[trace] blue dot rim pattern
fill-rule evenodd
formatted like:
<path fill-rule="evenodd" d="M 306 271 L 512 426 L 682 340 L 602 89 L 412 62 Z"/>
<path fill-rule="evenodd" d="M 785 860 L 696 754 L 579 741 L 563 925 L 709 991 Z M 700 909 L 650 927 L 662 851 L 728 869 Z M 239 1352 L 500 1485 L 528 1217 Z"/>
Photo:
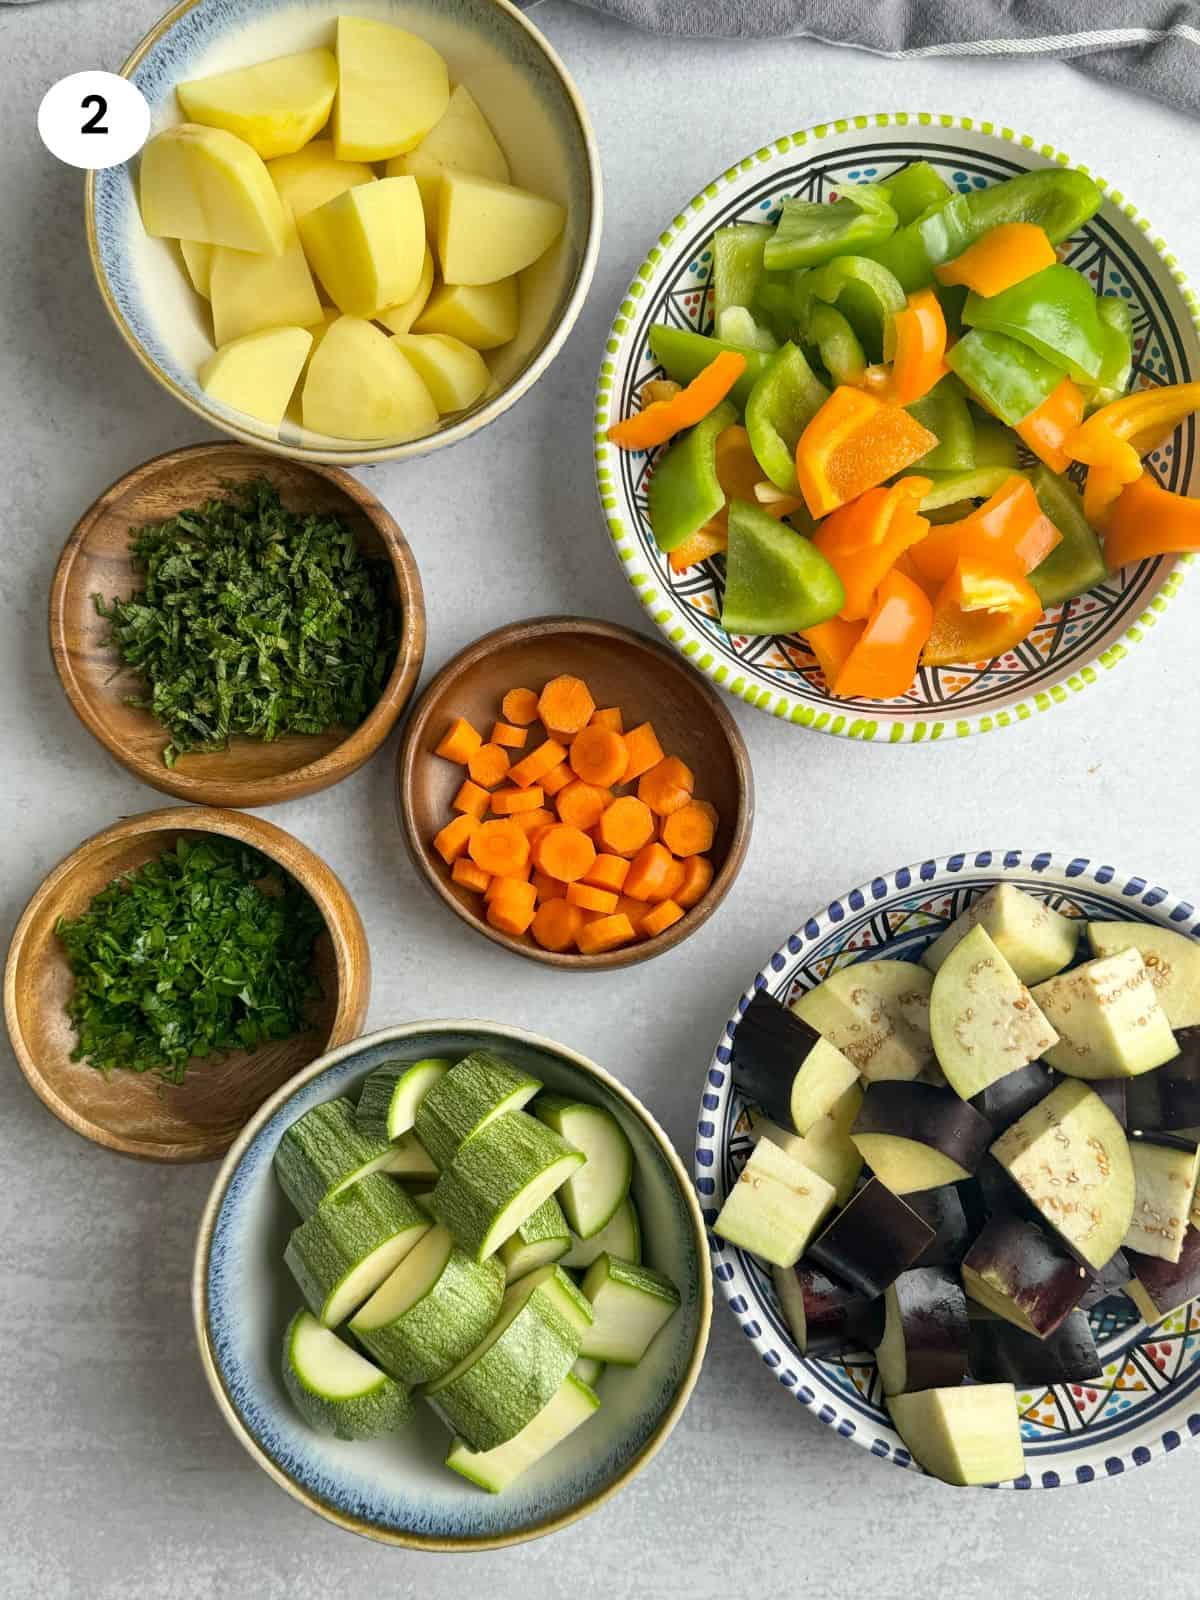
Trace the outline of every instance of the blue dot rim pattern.
<path fill-rule="evenodd" d="M 751 1145 L 743 1128 L 745 1103 L 731 1085 L 731 1042 L 741 1016 L 756 990 L 764 989 L 784 1001 L 813 986 L 832 970 L 860 959 L 918 959 L 924 949 L 972 900 L 999 881 L 1010 882 L 1070 915 L 1148 923 L 1194 937 L 1200 935 L 1197 906 L 1138 875 L 1086 858 L 1042 850 L 984 850 L 910 864 L 862 885 L 812 915 L 764 964 L 729 1016 L 705 1076 L 695 1141 L 694 1178 L 706 1222 L 711 1224 Z M 1027 1472 L 999 1488 L 1053 1488 L 1117 1475 L 1173 1451 L 1200 1431 L 1200 1300 L 1148 1328 L 1129 1301 L 1106 1300 L 1090 1314 L 1105 1373 L 1114 1368 L 1118 1377 L 1094 1384 L 1018 1390 Z M 714 1278 L 748 1340 L 780 1384 L 828 1426 L 891 1464 L 921 1473 L 889 1421 L 871 1356 L 853 1352 L 840 1362 L 802 1357 L 784 1321 L 768 1271 L 753 1257 L 709 1232 Z"/>

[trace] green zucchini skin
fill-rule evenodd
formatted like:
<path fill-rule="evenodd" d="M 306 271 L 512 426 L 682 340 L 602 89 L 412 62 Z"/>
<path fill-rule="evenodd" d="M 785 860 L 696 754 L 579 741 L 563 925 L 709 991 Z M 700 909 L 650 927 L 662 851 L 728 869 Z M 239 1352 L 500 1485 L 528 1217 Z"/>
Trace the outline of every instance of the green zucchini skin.
<path fill-rule="evenodd" d="M 295 1342 L 310 1314 L 301 1310 L 293 1316 L 283 1337 L 282 1382 L 303 1421 L 316 1430 L 346 1441 L 375 1438 L 397 1431 L 411 1419 L 414 1407 L 410 1390 L 382 1372 L 378 1372 L 378 1382 L 360 1394 L 336 1398 L 324 1395 L 313 1389 L 297 1369 L 295 1358 Z M 327 1330 L 322 1330 L 333 1340 L 338 1336 Z"/>
<path fill-rule="evenodd" d="M 391 1141 L 408 1132 L 413 1126 L 420 1099 L 451 1066 L 451 1062 L 434 1058 L 427 1058 L 413 1062 L 385 1062 L 371 1072 L 362 1087 L 356 1111 L 356 1122 L 361 1131 L 369 1137 Z M 407 1105 L 406 1114 L 397 1118 L 397 1096 L 410 1099 L 405 1088 L 415 1082 L 424 1084 L 424 1089 L 415 1102 Z"/>
<path fill-rule="evenodd" d="M 641 1229 L 636 1206 L 631 1195 L 627 1195 L 606 1227 L 586 1240 L 573 1236 L 570 1248 L 559 1264 L 565 1267 L 586 1270 L 602 1254 L 606 1253 L 634 1263 L 640 1263 L 642 1256 Z"/>
<path fill-rule="evenodd" d="M 562 1208 L 575 1234 L 584 1239 L 593 1237 L 609 1224 L 627 1194 L 632 1180 L 634 1160 L 632 1146 L 616 1117 L 603 1107 L 546 1092 L 536 1099 L 531 1110 L 540 1120 L 586 1156 L 585 1165 L 565 1182 L 560 1196 Z"/>
<path fill-rule="evenodd" d="M 604 1255 L 591 1265 L 583 1281 L 583 1291 L 594 1307 L 594 1324 L 581 1333 L 581 1354 L 595 1360 L 620 1366 L 635 1366 L 680 1305 L 680 1293 L 672 1281 L 651 1268 Z"/>
<path fill-rule="evenodd" d="M 567 1287 L 577 1296 L 576 1286 L 556 1281 L 567 1276 L 555 1266 L 552 1277 L 542 1282 L 530 1293 L 506 1327 L 480 1353 L 469 1356 L 442 1379 L 426 1388 L 426 1397 L 442 1417 L 476 1451 L 487 1451 L 507 1442 L 524 1429 L 556 1393 L 580 1353 L 581 1331 L 573 1317 L 560 1310 Z M 508 1293 L 519 1295 L 524 1285 L 516 1284 Z"/>
<path fill-rule="evenodd" d="M 493 1452 L 474 1452 L 461 1436 L 454 1439 L 446 1458 L 446 1466 L 489 1493 L 501 1493 L 593 1415 L 600 1407 L 600 1399 L 583 1379 L 569 1374 L 553 1398 L 519 1435 Z"/>
<path fill-rule="evenodd" d="M 504 1269 L 494 1257 L 480 1264 L 452 1245 L 440 1271 L 419 1299 L 393 1321 L 375 1329 L 363 1329 L 351 1321 L 350 1327 L 356 1338 L 386 1372 L 408 1384 L 432 1383 L 446 1374 L 484 1338 L 497 1316 L 505 1289 Z"/>
<path fill-rule="evenodd" d="M 487 1051 L 475 1051 L 464 1058 L 430 1089 L 419 1105 L 414 1125 L 418 1137 L 440 1170 L 446 1170 L 452 1163 L 461 1147 L 474 1137 L 497 1114 L 521 1109 L 542 1087 L 540 1082 Z"/>
<path fill-rule="evenodd" d="M 539 1267 L 561 1260 L 571 1247 L 571 1233 L 562 1209 L 552 1195 L 528 1217 L 500 1247 L 498 1257 L 503 1265 L 509 1282 L 517 1281 Z"/>
<path fill-rule="evenodd" d="M 274 1154 L 274 1170 L 281 1187 L 303 1220 L 311 1216 L 331 1191 L 364 1174 L 363 1169 L 384 1165 L 389 1154 L 388 1143 L 365 1135 L 356 1125 L 354 1104 L 343 1096 L 311 1108 L 285 1131 Z"/>
<path fill-rule="evenodd" d="M 285 1261 L 312 1312 L 326 1325 L 334 1325 L 330 1311 L 346 1278 L 374 1252 L 396 1240 L 398 1249 L 403 1249 L 402 1236 L 411 1234 L 410 1245 L 429 1229 L 430 1219 L 396 1182 L 382 1174 L 374 1172 L 320 1204 L 314 1213 L 293 1231 L 285 1251 Z M 361 1299 L 365 1300 L 400 1259 L 399 1255 L 382 1269 L 381 1276 L 362 1290 Z M 346 1314 L 355 1309 L 354 1303 L 346 1308 Z"/>
<path fill-rule="evenodd" d="M 524 1112 L 511 1112 L 490 1122 L 461 1148 L 452 1166 L 443 1173 L 429 1200 L 434 1216 L 452 1231 L 461 1247 L 479 1261 L 492 1254 L 542 1201 L 535 1197 L 523 1216 L 517 1216 L 507 1233 L 498 1232 L 502 1216 L 530 1189 L 553 1167 L 561 1168 L 558 1185 L 586 1159 L 557 1135 Z"/>

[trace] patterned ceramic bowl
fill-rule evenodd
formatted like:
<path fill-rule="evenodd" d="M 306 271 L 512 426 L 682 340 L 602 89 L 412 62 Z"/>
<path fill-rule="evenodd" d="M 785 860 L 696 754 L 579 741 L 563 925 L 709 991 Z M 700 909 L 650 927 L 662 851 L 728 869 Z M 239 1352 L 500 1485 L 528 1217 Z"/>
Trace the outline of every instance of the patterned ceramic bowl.
<path fill-rule="evenodd" d="M 832 201 L 844 185 L 872 181 L 915 159 L 929 161 L 956 190 L 982 188 L 1022 171 L 1071 162 L 1051 148 L 968 118 L 901 113 L 858 117 L 787 136 L 749 155 L 714 180 L 667 224 L 636 273 L 612 327 L 598 385 L 595 458 L 600 498 L 615 549 L 635 592 L 670 642 L 731 693 L 785 720 L 855 738 L 896 743 L 993 730 L 1042 712 L 1097 681 L 1140 638 L 1181 582 L 1180 565 L 1192 559 L 1145 561 L 1074 601 L 1052 609 L 1019 649 L 990 663 L 922 670 L 910 692 L 887 702 L 833 699 L 802 637 L 730 637 L 717 622 L 723 585 L 723 557 L 675 575 L 654 543 L 647 516 L 646 485 L 655 457 L 619 451 L 604 441 L 610 422 L 631 412 L 640 385 L 660 371 L 648 350 L 647 329 L 656 321 L 707 332 L 711 327 L 710 242 L 714 230 L 734 222 L 772 220 L 786 196 Z M 1107 197 L 1101 211 L 1073 241 L 1068 259 L 1101 291 L 1128 299 L 1133 311 L 1137 385 L 1175 383 L 1200 376 L 1200 305 L 1162 241 L 1122 195 L 1097 178 Z M 1158 477 L 1173 490 L 1200 494 L 1197 422 L 1193 418 L 1149 462 Z"/>
<path fill-rule="evenodd" d="M 521 275 L 520 324 L 516 338 L 490 358 L 495 390 L 428 436 L 402 444 L 366 444 L 336 440 L 304 430 L 291 415 L 277 429 L 212 401 L 198 386 L 197 369 L 213 350 L 210 318 L 188 282 L 175 243 L 147 237 L 140 221 L 133 162 L 88 175 L 85 201 L 90 255 L 104 301 L 128 345 L 158 383 L 207 422 L 244 442 L 303 459 L 347 465 L 410 457 L 460 441 L 498 417 L 534 384 L 556 356 L 582 307 L 598 253 L 602 208 L 599 155 L 585 108 L 567 71 L 544 37 L 509 0 L 354 0 L 353 14 L 395 23 L 424 37 L 445 56 L 454 81 L 467 83 L 491 123 L 511 163 L 514 183 L 561 201 L 569 214 L 560 243 Z M 177 82 L 331 43 L 341 0 L 182 0 L 148 32 L 120 71 L 140 88 L 151 106 L 153 132 L 182 119 L 173 91 Z"/>
<path fill-rule="evenodd" d="M 835 970 L 860 959 L 917 959 L 929 943 L 976 897 L 999 880 L 1009 881 L 1069 916 L 1153 923 L 1187 934 L 1200 934 L 1200 910 L 1137 877 L 1083 859 L 1014 850 L 967 853 L 909 866 L 873 880 L 811 916 L 758 973 L 730 1019 L 709 1067 L 698 1122 L 694 1172 L 706 1220 L 711 1223 L 752 1148 L 744 1103 L 729 1082 L 730 1040 L 753 991 L 764 988 L 783 1002 L 814 986 Z M 1146 1464 L 1200 1431 L 1200 1299 L 1155 1326 L 1144 1325 L 1130 1300 L 1117 1294 L 1090 1312 L 1091 1327 L 1104 1364 L 1102 1377 L 1092 1384 L 1018 1390 L 1027 1472 L 1001 1487 L 1024 1489 L 1088 1482 Z M 920 1472 L 888 1419 L 874 1361 L 865 1353 L 830 1362 L 801 1357 L 784 1321 L 769 1273 L 756 1258 L 710 1235 L 714 1276 L 747 1338 L 786 1390 L 821 1421 L 885 1461 Z"/>
<path fill-rule="evenodd" d="M 295 1499 L 337 1525 L 388 1544 L 431 1550 L 477 1550 L 518 1543 L 553 1531 L 589 1513 L 630 1481 L 655 1456 L 681 1415 L 700 1371 L 709 1328 L 713 1290 L 703 1223 L 687 1173 L 662 1129 L 628 1089 L 585 1057 L 537 1035 L 482 1021 L 408 1023 L 376 1032 L 328 1054 L 293 1079 L 250 1120 L 220 1169 L 202 1219 L 193 1271 L 193 1306 L 201 1359 L 216 1401 L 235 1435 L 257 1463 Z M 634 1146 L 634 1195 L 641 1217 L 648 1262 L 670 1276 L 682 1292 L 682 1306 L 636 1369 L 609 1368 L 600 1381 L 601 1410 L 506 1493 L 492 1497 L 443 1467 L 449 1434 L 424 1404 L 401 1434 L 373 1441 L 346 1443 L 317 1434 L 300 1420 L 283 1388 L 279 1370 L 283 1331 L 301 1299 L 282 1257 L 296 1218 L 272 1174 L 272 1160 L 282 1132 L 312 1106 L 359 1088 L 364 1077 L 384 1059 L 463 1055 L 475 1048 L 492 1049 L 553 1088 L 604 1105 L 618 1118 Z"/>

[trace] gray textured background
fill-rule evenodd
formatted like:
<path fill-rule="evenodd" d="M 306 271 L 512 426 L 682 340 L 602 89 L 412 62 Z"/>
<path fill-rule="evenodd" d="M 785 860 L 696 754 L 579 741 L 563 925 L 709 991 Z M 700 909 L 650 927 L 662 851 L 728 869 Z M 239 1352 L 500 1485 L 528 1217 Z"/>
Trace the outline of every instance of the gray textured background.
<path fill-rule="evenodd" d="M 193 1233 L 213 1170 L 130 1164 L 79 1141 L 34 1100 L 5 1047 L 0 1083 L 0 1508 L 0 1593 L 8 1600 L 268 1600 L 485 1593 L 492 1599 L 809 1594 L 822 1600 L 859 1600 L 863 1592 L 972 1600 L 1186 1593 L 1193 1564 L 1200 1453 L 1188 1450 L 1118 1481 L 1055 1493 L 958 1495 L 878 1463 L 810 1420 L 751 1355 L 720 1304 L 707 1366 L 685 1419 L 656 1463 L 613 1504 L 551 1540 L 500 1554 L 452 1559 L 392 1552 L 341 1533 L 301 1510 L 252 1465 L 220 1421 L 194 1357 L 187 1292 Z M 934 747 L 868 748 L 786 727 L 736 704 L 756 769 L 761 811 L 748 865 L 721 914 L 684 947 L 626 975 L 560 977 L 489 947 L 426 897 L 411 875 L 392 817 L 390 749 L 343 787 L 270 813 L 330 860 L 358 900 L 372 944 L 376 979 L 370 1022 L 471 1013 L 535 1027 L 596 1057 L 640 1090 L 686 1152 L 703 1068 L 732 996 L 810 907 L 898 863 L 979 845 L 1062 848 L 1124 865 L 1194 898 L 1200 891 L 1196 828 L 1197 574 L 1143 644 L 1107 682 L 1020 730 Z M 457 451 L 369 474 L 408 534 L 422 567 L 429 609 L 428 671 L 481 631 L 532 612 L 582 610 L 640 626 L 642 616 L 609 553 L 592 495 L 589 446 L 592 379 L 611 312 L 660 221 L 732 159 L 781 132 L 859 110 L 933 108 L 1008 121 L 1068 150 L 1130 194 L 1200 277 L 1200 226 L 1193 203 L 1196 124 L 1047 62 L 895 64 L 802 43 L 652 41 L 553 0 L 533 13 L 575 73 L 599 131 L 609 202 L 604 244 L 591 301 L 558 364 L 515 412 Z M 103 314 L 85 256 L 80 175 L 55 164 L 36 140 L 34 108 L 51 80 L 87 66 L 115 67 L 159 11 L 159 0 L 49 0 L 0 19 L 0 370 L 2 587 L 0 591 L 0 918 L 5 936 L 43 873 L 91 831 L 158 801 L 108 760 L 69 712 L 47 658 L 44 615 L 50 573 L 72 521 L 99 490 L 142 458 L 198 438 L 198 425 L 142 375 Z"/>

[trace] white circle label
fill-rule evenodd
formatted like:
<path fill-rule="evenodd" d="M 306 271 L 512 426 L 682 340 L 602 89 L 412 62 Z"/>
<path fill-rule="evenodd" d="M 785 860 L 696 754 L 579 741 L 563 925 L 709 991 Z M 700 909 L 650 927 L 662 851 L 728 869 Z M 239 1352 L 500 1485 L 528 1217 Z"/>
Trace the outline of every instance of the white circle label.
<path fill-rule="evenodd" d="M 127 161 L 141 148 L 150 133 L 150 107 L 139 89 L 127 79 L 109 72 L 93 70 L 71 74 L 55 83 L 42 98 L 37 115 L 38 132 L 46 148 L 61 161 L 78 168 L 97 171 Z"/>

